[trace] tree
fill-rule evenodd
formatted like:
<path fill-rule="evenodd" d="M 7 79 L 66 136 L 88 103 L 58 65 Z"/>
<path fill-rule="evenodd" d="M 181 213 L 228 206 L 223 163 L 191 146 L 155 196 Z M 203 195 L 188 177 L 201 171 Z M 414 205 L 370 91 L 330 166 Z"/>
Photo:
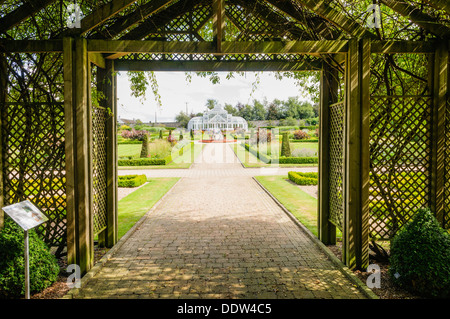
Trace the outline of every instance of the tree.
<path fill-rule="evenodd" d="M 278 106 L 275 102 L 273 102 L 268 105 L 267 110 L 266 120 L 276 120 L 280 119 L 280 110 Z"/>
<path fill-rule="evenodd" d="M 265 120 L 266 116 L 266 111 L 264 106 L 262 103 L 255 99 L 256 100 L 253 100 L 252 119 L 253 120 Z"/>
<path fill-rule="evenodd" d="M 237 116 L 238 114 L 238 110 L 230 104 L 225 104 L 224 110 L 228 112 L 230 114 L 234 116 Z"/>
<path fill-rule="evenodd" d="M 186 114 L 186 113 L 182 111 L 175 117 L 176 121 L 176 122 L 180 123 L 180 126 L 187 128 L 187 126 L 191 118 L 191 117 Z"/>
<path fill-rule="evenodd" d="M 208 109 L 212 110 L 214 108 L 219 105 L 219 102 L 217 100 L 213 99 L 207 99 L 207 101 L 205 105 Z"/>

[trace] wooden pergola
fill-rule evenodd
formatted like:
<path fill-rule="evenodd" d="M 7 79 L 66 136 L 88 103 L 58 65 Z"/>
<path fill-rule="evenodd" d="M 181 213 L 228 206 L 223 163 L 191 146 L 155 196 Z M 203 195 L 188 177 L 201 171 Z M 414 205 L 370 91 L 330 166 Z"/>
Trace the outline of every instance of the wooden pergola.
<path fill-rule="evenodd" d="M 449 27 L 445 22 L 450 15 L 450 1 L 424 1 L 420 6 L 412 1 L 379 0 L 379 5 L 410 24 L 423 37 L 407 40 L 382 38 L 377 30 L 364 26 L 372 12 L 352 16 L 339 1 L 309 0 L 140 0 L 78 1 L 84 14 L 79 28 L 67 29 L 63 16 L 72 1 L 44 0 L 0 0 L 0 77 L 1 133 L 0 206 L 26 199 L 32 200 L 50 216 L 52 221 L 39 231 L 49 244 L 58 248 L 58 253 L 67 249 L 68 263 L 79 264 L 83 273 L 93 267 L 95 235 L 100 244 L 112 247 L 117 241 L 117 230 L 116 71 L 321 71 L 319 171 L 319 239 L 326 244 L 336 243 L 336 227 L 342 232 L 343 262 L 350 268 L 367 268 L 369 261 L 369 243 L 372 238 L 388 239 L 413 216 L 413 206 L 430 206 L 441 224 L 448 229 L 450 222 L 450 177 L 448 162 L 450 158 L 450 109 L 448 102 Z M 377 56 L 387 60 L 397 55 L 422 58 L 420 71 L 426 74 L 424 85 L 396 95 L 371 82 L 376 76 L 374 61 Z M 421 77 L 399 66 L 396 70 L 406 82 Z M 400 153 L 395 143 L 404 144 Z M 102 92 L 94 97 L 91 91 Z"/>

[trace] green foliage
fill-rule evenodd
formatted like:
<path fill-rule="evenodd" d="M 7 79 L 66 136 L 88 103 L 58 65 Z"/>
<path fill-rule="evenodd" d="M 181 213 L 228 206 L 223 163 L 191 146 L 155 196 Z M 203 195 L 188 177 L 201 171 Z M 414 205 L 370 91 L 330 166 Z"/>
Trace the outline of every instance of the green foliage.
<path fill-rule="evenodd" d="M 289 138 L 289 134 L 288 132 L 284 132 L 282 135 L 282 143 L 281 152 L 281 156 L 288 157 L 290 157 L 291 153 L 290 148 Z"/>
<path fill-rule="evenodd" d="M 394 283 L 407 290 L 425 297 L 450 298 L 450 237 L 449 233 L 442 229 L 433 214 L 429 209 L 420 209 L 416 214 L 412 221 L 405 226 L 394 238 L 391 245 L 390 272 Z"/>
<path fill-rule="evenodd" d="M 121 125 L 119 129 L 122 130 L 126 130 L 131 131 L 132 129 L 130 126 L 126 125 Z"/>
<path fill-rule="evenodd" d="M 146 183 L 147 179 L 146 175 L 123 175 L 118 177 L 118 187 L 138 187 Z"/>
<path fill-rule="evenodd" d="M 143 138 L 141 151 L 140 156 L 142 158 L 147 158 L 149 154 L 149 149 L 148 145 L 149 141 L 148 138 L 148 134 L 145 134 Z"/>
<path fill-rule="evenodd" d="M 161 165 L 166 165 L 166 159 L 148 158 L 140 158 L 138 159 L 119 159 L 118 162 L 118 166 L 142 166 Z"/>
<path fill-rule="evenodd" d="M 159 132 L 159 139 L 163 139 L 163 133 L 161 129 Z"/>
<path fill-rule="evenodd" d="M 310 138 L 309 134 L 301 130 L 298 130 L 293 133 L 294 139 L 299 140 L 305 140 Z"/>
<path fill-rule="evenodd" d="M 25 291 L 24 276 L 25 271 L 24 260 L 24 232 L 17 224 L 10 219 L 6 217 L 4 227 L 0 233 L 0 298 L 16 298 L 23 297 Z M 34 230 L 29 230 L 29 245 L 30 293 L 39 292 L 48 287 L 57 280 L 59 272 L 59 267 L 55 256 L 51 254 L 47 246 L 38 236 Z"/>
<path fill-rule="evenodd" d="M 318 162 L 318 157 L 281 157 L 278 159 L 278 163 L 281 164 L 317 164 Z"/>
<path fill-rule="evenodd" d="M 306 173 L 290 171 L 289 173 L 288 171 L 288 178 L 295 183 L 299 185 L 317 185 L 318 183 L 318 174 L 316 173 Z"/>

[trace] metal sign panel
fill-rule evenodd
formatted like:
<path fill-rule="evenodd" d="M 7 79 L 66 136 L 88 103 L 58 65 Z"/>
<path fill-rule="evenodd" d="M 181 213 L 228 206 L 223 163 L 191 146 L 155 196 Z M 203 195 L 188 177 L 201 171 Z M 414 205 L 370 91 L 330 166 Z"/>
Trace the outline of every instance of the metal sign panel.
<path fill-rule="evenodd" d="M 18 224 L 22 229 L 26 231 L 31 229 L 49 220 L 38 208 L 29 201 L 27 200 L 21 202 L 7 206 L 1 209 Z"/>

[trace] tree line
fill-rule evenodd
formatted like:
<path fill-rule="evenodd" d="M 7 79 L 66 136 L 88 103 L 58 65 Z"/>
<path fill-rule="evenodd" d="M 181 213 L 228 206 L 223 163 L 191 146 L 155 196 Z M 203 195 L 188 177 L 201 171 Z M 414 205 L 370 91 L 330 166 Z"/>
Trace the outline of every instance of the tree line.
<path fill-rule="evenodd" d="M 222 108 L 234 116 L 239 116 L 243 118 L 247 121 L 261 121 L 265 120 L 269 121 L 282 120 L 293 120 L 317 118 L 319 111 L 318 104 L 313 105 L 307 101 L 300 100 L 299 97 L 290 97 L 285 100 L 274 99 L 274 100 L 270 102 L 266 99 L 260 101 L 255 98 L 251 104 L 245 104 L 238 102 L 235 106 L 225 103 Z M 176 117 L 176 121 L 180 123 L 180 125 L 186 127 L 190 119 L 197 116 L 203 116 L 203 112 L 187 114 L 182 110 Z M 220 105 L 219 101 L 214 99 L 208 99 L 205 105 L 206 109 L 210 110 L 219 105 Z"/>

